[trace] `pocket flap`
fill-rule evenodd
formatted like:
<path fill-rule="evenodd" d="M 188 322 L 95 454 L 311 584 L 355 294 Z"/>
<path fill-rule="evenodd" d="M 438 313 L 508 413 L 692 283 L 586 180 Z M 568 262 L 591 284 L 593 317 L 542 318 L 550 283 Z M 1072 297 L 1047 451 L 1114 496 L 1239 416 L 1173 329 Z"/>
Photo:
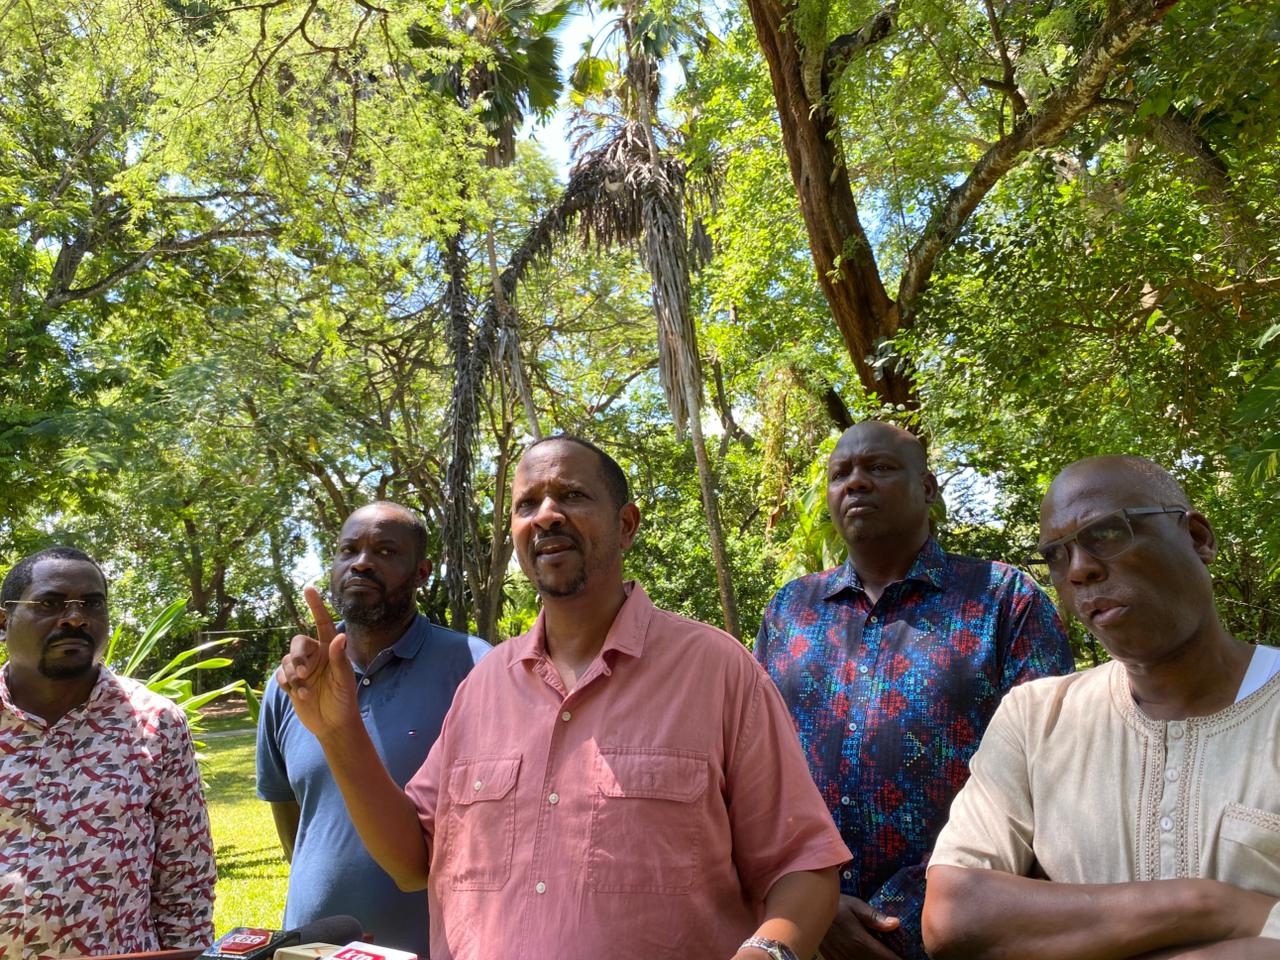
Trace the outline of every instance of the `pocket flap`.
<path fill-rule="evenodd" d="M 1223 839 L 1246 845 L 1266 855 L 1280 858 L 1280 814 L 1257 809 L 1233 802 L 1228 804 L 1224 810 L 1220 834 Z"/>
<path fill-rule="evenodd" d="M 683 802 L 692 802 L 704 793 L 708 780 L 708 761 L 705 755 L 663 750 L 659 748 L 636 748 L 632 749 L 606 749 L 600 752 L 598 785 L 604 796 L 662 799 Z"/>
<path fill-rule="evenodd" d="M 468 805 L 476 802 L 501 799 L 513 788 L 516 782 L 521 758 L 517 757 L 477 758 L 456 761 L 452 766 L 449 779 L 449 791 L 452 802 L 458 805 Z"/>

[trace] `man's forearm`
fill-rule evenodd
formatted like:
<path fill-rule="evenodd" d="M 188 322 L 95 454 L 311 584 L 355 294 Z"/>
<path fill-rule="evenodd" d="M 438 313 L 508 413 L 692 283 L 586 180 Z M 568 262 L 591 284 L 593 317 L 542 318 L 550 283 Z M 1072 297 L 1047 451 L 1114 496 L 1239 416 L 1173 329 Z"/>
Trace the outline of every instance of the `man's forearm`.
<path fill-rule="evenodd" d="M 270 806 L 274 823 L 285 860 L 291 863 L 300 821 L 300 805 L 294 801 L 271 801 Z"/>
<path fill-rule="evenodd" d="M 784 875 L 770 888 L 765 901 L 765 919 L 754 935 L 760 937 L 785 943 L 800 959 L 812 957 L 834 917 L 839 897 L 839 885 L 835 867 L 817 871 L 801 871 Z M 740 960 L 755 960 L 763 952 L 753 950 L 739 952 Z"/>
<path fill-rule="evenodd" d="M 1278 960 L 1280 956 L 1280 940 L 1252 937 L 1196 946 L 1182 946 L 1143 955 L 1136 960 Z"/>
<path fill-rule="evenodd" d="M 414 804 L 392 778 L 383 765 L 363 724 L 354 724 L 351 728 L 321 740 L 327 762 L 343 797 L 354 826 L 371 856 L 392 878 L 402 890 L 420 890 L 427 885 L 429 866 L 429 851 Z"/>
<path fill-rule="evenodd" d="M 1098 885 L 1057 883 L 1020 877 L 997 871 L 935 865 L 929 871 L 923 923 L 925 946 L 936 960 L 959 957 L 981 960 L 1002 960 L 1034 956 L 1041 960 L 1127 960 L 1167 948 L 1253 936 L 1260 932 L 1272 899 L 1210 880 L 1175 880 Z"/>

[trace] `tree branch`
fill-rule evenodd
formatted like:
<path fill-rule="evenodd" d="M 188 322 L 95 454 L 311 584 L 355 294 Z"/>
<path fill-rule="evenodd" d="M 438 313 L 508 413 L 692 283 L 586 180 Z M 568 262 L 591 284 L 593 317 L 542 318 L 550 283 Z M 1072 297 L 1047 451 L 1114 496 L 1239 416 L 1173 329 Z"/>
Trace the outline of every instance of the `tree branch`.
<path fill-rule="evenodd" d="M 825 97 L 854 58 L 872 46 L 886 38 L 896 30 L 899 1 L 894 1 L 875 13 L 856 31 L 836 38 L 827 45 L 823 60 L 822 91 Z"/>
<path fill-rule="evenodd" d="M 997 142 L 980 158 L 965 181 L 951 190 L 908 255 L 898 292 L 899 326 L 909 326 L 913 318 L 915 301 L 924 288 L 941 253 L 952 243 L 975 208 L 1003 175 L 1013 168 L 1024 154 L 1058 143 L 1080 118 L 1093 108 L 1102 89 L 1122 57 L 1141 37 L 1158 22 L 1178 0 L 1124 0 L 1100 27 L 1083 52 L 1068 81 L 1044 99 L 1038 107 L 1019 116 L 1012 131 Z"/>
<path fill-rule="evenodd" d="M 88 299 L 105 293 L 120 281 L 144 268 L 157 256 L 188 251 L 218 240 L 228 239 L 269 238 L 278 234 L 276 228 L 217 229 L 186 238 L 174 238 L 160 241 L 94 283 L 83 287 L 71 288 L 64 284 L 70 282 L 70 276 L 63 278 L 59 276 L 59 271 L 55 268 L 50 289 L 45 298 L 45 304 L 50 307 L 57 307 L 73 301 Z"/>

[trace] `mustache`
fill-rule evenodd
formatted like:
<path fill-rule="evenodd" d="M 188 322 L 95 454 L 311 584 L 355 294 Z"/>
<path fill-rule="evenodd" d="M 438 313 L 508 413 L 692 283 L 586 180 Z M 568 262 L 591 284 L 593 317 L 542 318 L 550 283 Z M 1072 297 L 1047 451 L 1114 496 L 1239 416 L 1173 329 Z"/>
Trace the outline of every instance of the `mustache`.
<path fill-rule="evenodd" d="M 47 637 L 45 641 L 46 645 L 58 641 L 72 639 L 82 640 L 92 645 L 95 639 L 84 629 L 71 627 L 65 627 L 59 629 Z"/>
<path fill-rule="evenodd" d="M 531 552 L 535 553 L 539 552 L 542 546 L 548 541 L 563 540 L 567 540 L 572 543 L 575 548 L 581 549 L 581 543 L 580 538 L 566 530 L 557 529 L 545 534 L 535 536 L 530 545 Z"/>
<path fill-rule="evenodd" d="M 361 573 L 357 572 L 346 575 L 341 582 L 340 587 L 344 588 L 350 584 L 357 581 L 373 584 L 385 591 L 386 585 L 379 576 L 373 573 Z"/>

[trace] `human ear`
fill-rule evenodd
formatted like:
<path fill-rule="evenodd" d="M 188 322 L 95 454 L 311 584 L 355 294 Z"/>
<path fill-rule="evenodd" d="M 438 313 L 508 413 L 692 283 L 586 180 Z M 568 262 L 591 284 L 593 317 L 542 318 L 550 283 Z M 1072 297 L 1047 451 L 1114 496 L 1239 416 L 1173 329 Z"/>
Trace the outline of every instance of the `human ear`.
<path fill-rule="evenodd" d="M 640 513 L 637 506 L 633 503 L 628 503 L 619 510 L 618 519 L 620 529 L 619 534 L 620 547 L 624 551 L 630 548 L 636 536 L 640 522 Z"/>
<path fill-rule="evenodd" d="M 415 574 L 415 587 L 420 587 L 425 584 L 429 577 L 432 569 L 432 564 L 430 560 L 424 559 L 418 565 Z"/>
<path fill-rule="evenodd" d="M 933 504 L 938 497 L 939 493 L 939 485 L 935 475 L 929 471 L 924 471 L 922 478 L 926 504 Z"/>
<path fill-rule="evenodd" d="M 1207 566 L 1215 559 L 1218 550 L 1216 536 L 1209 521 L 1201 514 L 1195 511 L 1188 511 L 1186 515 L 1189 532 L 1192 540 L 1193 548 L 1203 563 Z"/>

